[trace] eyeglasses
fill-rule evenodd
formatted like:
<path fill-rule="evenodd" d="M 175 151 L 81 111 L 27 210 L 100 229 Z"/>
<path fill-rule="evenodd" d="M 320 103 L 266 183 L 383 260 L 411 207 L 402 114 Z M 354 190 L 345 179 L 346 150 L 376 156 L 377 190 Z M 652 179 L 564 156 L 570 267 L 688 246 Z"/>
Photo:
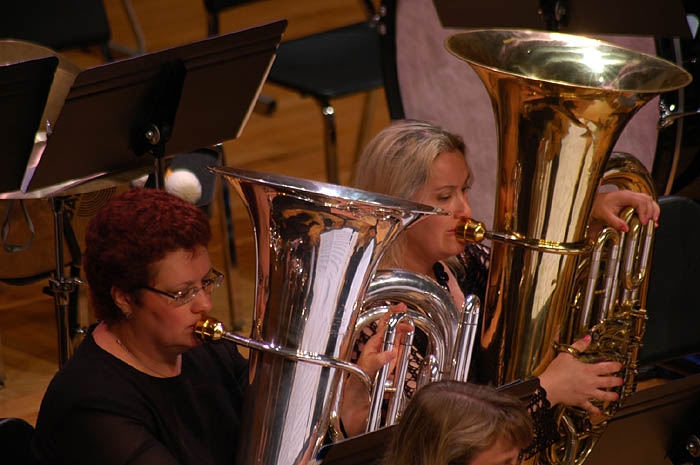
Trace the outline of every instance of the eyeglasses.
<path fill-rule="evenodd" d="M 208 296 L 223 283 L 224 274 L 212 268 L 211 273 L 215 276 L 202 278 L 201 286 L 195 286 L 173 293 L 164 291 L 148 286 L 143 286 L 143 288 L 162 295 L 168 297 L 172 306 L 178 307 L 186 304 L 192 301 L 202 289 Z"/>

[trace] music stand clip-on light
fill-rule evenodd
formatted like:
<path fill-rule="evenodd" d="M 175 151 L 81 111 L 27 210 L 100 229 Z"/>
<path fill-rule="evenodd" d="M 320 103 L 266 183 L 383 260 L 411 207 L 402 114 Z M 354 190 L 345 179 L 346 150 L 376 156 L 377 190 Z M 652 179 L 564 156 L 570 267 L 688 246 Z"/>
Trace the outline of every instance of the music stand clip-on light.
<path fill-rule="evenodd" d="M 64 232 L 64 199 L 68 196 L 121 185 L 153 171 L 157 187 L 163 187 L 166 158 L 237 138 L 243 130 L 269 71 L 288 21 L 281 20 L 255 27 L 140 56 L 81 70 L 50 49 L 23 41 L 10 40 L 0 41 L 0 142 L 4 150 L 4 168 L 0 173 L 0 200 L 50 199 L 52 207 L 56 256 L 56 271 L 49 283 L 49 293 L 54 296 L 59 337 L 59 366 L 63 365 L 72 354 L 72 339 L 80 328 L 68 328 L 68 300 L 80 282 L 78 278 L 65 276 L 63 254 Z"/>

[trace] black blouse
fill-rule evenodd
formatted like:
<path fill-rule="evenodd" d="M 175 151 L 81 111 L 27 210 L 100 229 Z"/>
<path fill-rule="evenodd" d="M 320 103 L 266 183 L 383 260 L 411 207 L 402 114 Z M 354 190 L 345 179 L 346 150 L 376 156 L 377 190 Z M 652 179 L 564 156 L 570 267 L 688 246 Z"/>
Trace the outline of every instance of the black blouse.
<path fill-rule="evenodd" d="M 226 342 L 202 345 L 183 354 L 181 375 L 170 378 L 155 378 L 139 371 L 110 354 L 96 345 L 91 330 L 74 355 L 50 383 L 41 405 L 32 447 L 33 458 L 42 465 L 85 464 L 122 465 L 177 465 L 234 464 L 248 370 L 247 363 L 233 344 Z"/>

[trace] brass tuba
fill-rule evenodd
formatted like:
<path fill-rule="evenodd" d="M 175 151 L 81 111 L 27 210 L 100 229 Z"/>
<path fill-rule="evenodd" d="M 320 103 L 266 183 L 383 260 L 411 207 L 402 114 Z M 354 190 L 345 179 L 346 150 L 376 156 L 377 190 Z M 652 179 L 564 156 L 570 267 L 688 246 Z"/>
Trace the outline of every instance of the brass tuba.
<path fill-rule="evenodd" d="M 580 36 L 525 30 L 475 30 L 450 36 L 447 41 L 448 51 L 471 65 L 484 84 L 492 100 L 499 136 L 499 152 L 493 233 L 474 223 L 465 224 L 464 239 L 488 237 L 493 239 L 480 349 L 488 370 L 485 377 L 497 385 L 540 374 L 556 354 L 556 349 L 572 351 L 568 344 L 587 331 L 594 335 L 590 349 L 579 355 L 587 360 L 611 358 L 623 361 L 624 383 L 620 399 L 633 390 L 637 351 L 644 327 L 645 277 L 654 226 L 643 231 L 637 221 L 625 237 L 607 229 L 595 247 L 586 239 L 592 204 L 614 144 L 627 122 L 640 108 L 658 94 L 686 86 L 691 80 L 689 73 L 665 60 Z M 592 426 L 585 415 L 570 409 L 562 410 L 560 427 L 567 439 L 537 460 L 552 463 L 582 463 L 590 452 L 602 425 Z M 626 187 L 641 185 L 639 176 L 622 170 L 612 180 Z M 612 263 L 607 274 L 598 272 L 602 262 Z M 612 292 L 600 298 L 598 282 Z M 603 411 L 609 416 L 614 413 L 615 405 L 606 405 Z M 577 281 L 587 288 L 582 292 L 573 290 Z"/>
<path fill-rule="evenodd" d="M 370 380 L 360 368 L 348 362 L 351 349 L 350 341 L 366 290 L 382 255 L 394 238 L 405 228 L 425 215 L 440 213 L 438 209 L 395 198 L 334 185 L 283 176 L 229 168 L 211 169 L 234 186 L 247 208 L 253 224 L 257 251 L 255 308 L 251 339 L 225 332 L 216 322 L 200 322 L 195 331 L 203 340 L 229 339 L 255 349 L 250 356 L 249 379 L 237 458 L 237 463 L 261 465 L 290 465 L 305 464 L 316 456 L 328 428 L 342 372 L 351 372 L 363 379 L 369 390 Z"/>

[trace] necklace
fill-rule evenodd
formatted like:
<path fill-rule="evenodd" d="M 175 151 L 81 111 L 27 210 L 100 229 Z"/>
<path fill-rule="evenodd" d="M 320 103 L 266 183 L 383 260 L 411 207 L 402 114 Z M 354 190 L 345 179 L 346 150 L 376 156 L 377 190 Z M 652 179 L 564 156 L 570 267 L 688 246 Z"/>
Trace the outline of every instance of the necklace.
<path fill-rule="evenodd" d="M 433 270 L 437 283 L 441 286 L 449 291 L 448 280 L 449 282 L 449 276 L 440 262 L 436 262 L 433 266 Z"/>
<path fill-rule="evenodd" d="M 134 359 L 142 365 L 142 366 L 164 378 L 169 378 L 173 376 L 164 374 L 158 370 L 153 369 L 150 365 L 146 364 L 142 359 L 137 356 L 130 350 L 128 348 L 119 338 L 119 337 L 115 335 L 115 340 L 118 345 Z"/>

